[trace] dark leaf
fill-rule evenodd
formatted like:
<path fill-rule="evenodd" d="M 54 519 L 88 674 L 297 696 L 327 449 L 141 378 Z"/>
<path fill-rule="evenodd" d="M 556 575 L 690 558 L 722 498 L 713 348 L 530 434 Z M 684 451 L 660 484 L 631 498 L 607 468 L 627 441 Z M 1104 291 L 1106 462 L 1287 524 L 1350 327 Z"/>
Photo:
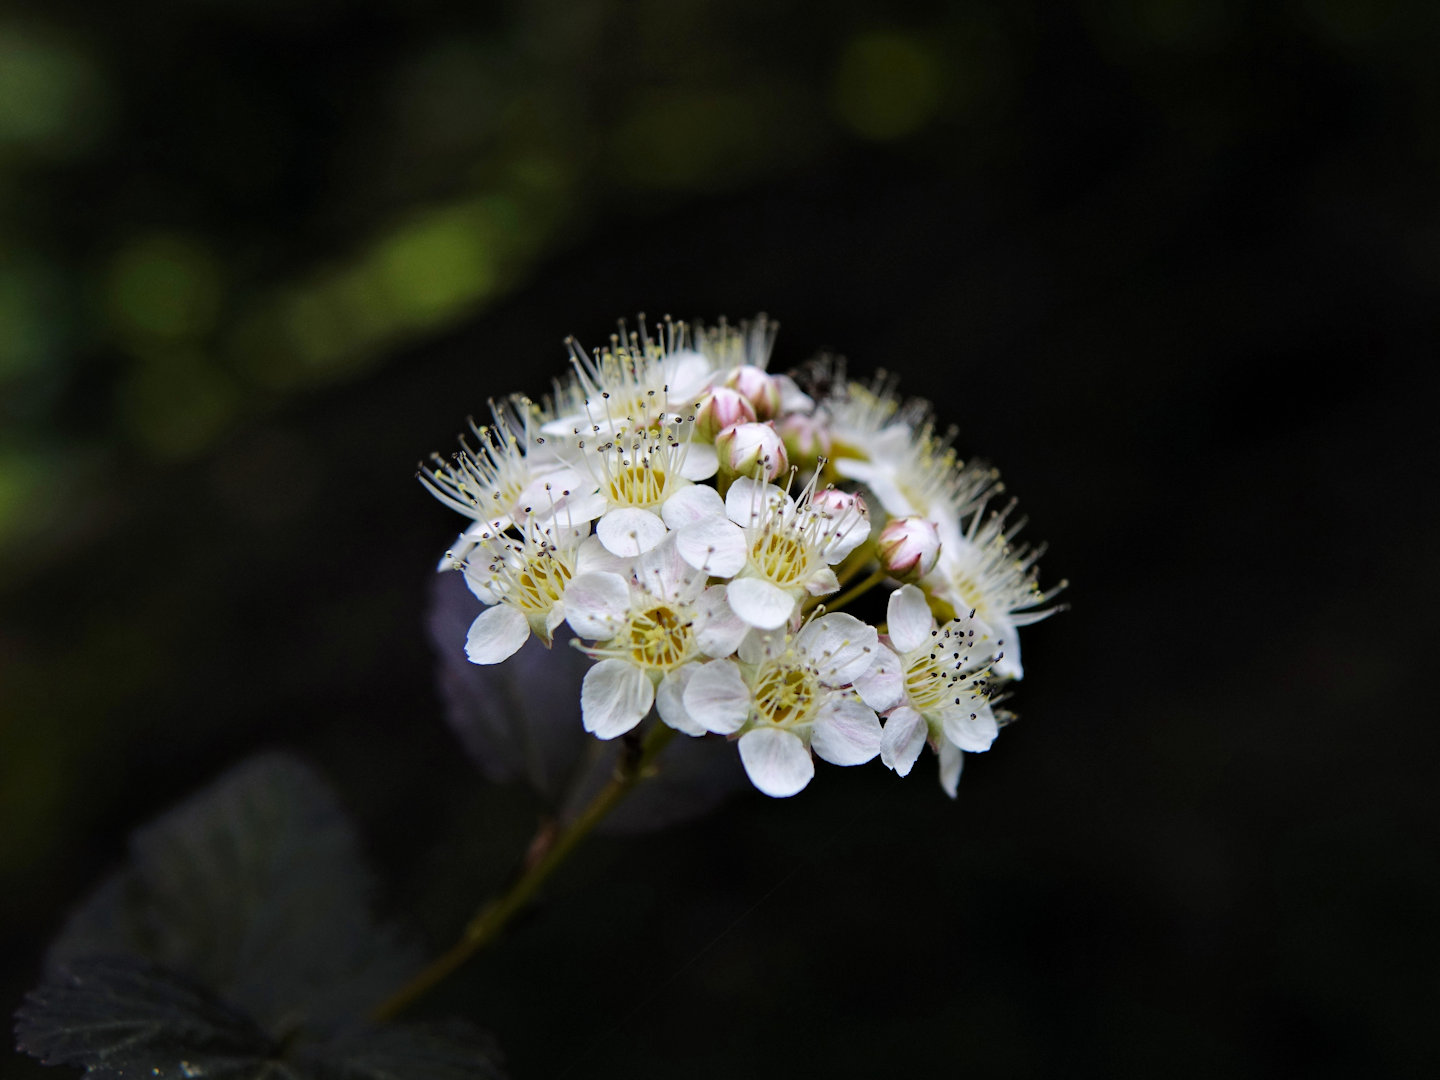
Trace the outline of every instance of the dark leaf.
<path fill-rule="evenodd" d="M 307 1080 L 313 1075 L 274 1058 L 275 1046 L 251 1019 L 185 979 L 136 959 L 96 957 L 55 970 L 28 998 L 17 1015 L 17 1046 L 49 1065 L 84 1066 L 92 1077 L 205 1077 L 218 1080 Z"/>
<path fill-rule="evenodd" d="M 499 1067 L 499 1052 L 493 1041 L 466 1023 L 454 1023 L 402 1025 L 370 1028 L 336 1040 L 322 1048 L 315 1060 L 316 1073 L 323 1080 L 497 1080 L 505 1075 Z"/>
<path fill-rule="evenodd" d="M 622 748 L 620 741 L 602 742 L 583 730 L 580 712 L 580 687 L 591 660 L 570 645 L 567 629 L 562 626 L 549 650 L 533 635 L 514 656 L 499 665 L 475 665 L 466 659 L 464 645 L 469 625 L 484 608 L 466 587 L 461 573 L 437 572 L 432 585 L 428 629 L 438 657 L 437 679 L 450 725 L 486 778 L 496 783 L 522 779 L 545 798 L 562 818 L 575 813 L 612 776 Z M 747 783 L 734 748 L 715 736 L 698 739 L 678 735 L 658 758 L 656 775 L 642 782 L 600 825 L 601 832 L 642 832 L 682 822 L 706 813 Z"/>
<path fill-rule="evenodd" d="M 432 583 L 428 627 L 438 660 L 437 678 L 448 721 L 487 780 L 499 783 L 522 779 L 550 802 L 558 804 L 588 745 L 596 741 L 584 732 L 580 720 L 580 684 L 591 661 L 569 645 L 564 626 L 557 632 L 555 644 L 548 649 L 533 635 L 512 658 L 499 665 L 478 665 L 468 662 L 464 649 L 468 627 L 484 608 L 468 589 L 460 572 L 435 573 Z"/>
<path fill-rule="evenodd" d="M 417 965 L 417 959 L 372 920 L 369 901 L 374 890 L 351 826 L 328 787 L 302 763 L 278 754 L 249 760 L 133 836 L 131 866 L 104 884 L 72 917 L 48 957 L 56 966 L 90 954 L 129 954 L 181 974 L 256 1018 L 263 1030 L 278 1033 L 306 1026 L 326 1026 L 355 1016 L 398 985 Z"/>

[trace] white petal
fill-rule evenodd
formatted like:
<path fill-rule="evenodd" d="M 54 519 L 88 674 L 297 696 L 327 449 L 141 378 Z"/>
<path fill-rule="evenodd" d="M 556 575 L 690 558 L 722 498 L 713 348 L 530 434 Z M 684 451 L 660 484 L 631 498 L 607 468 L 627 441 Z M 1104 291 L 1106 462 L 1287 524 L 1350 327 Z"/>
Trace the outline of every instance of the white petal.
<path fill-rule="evenodd" d="M 991 623 L 991 629 L 994 636 L 994 649 L 1002 656 L 993 666 L 994 673 L 1000 677 L 1018 680 L 1023 679 L 1023 668 L 1021 664 L 1018 630 L 1008 619 L 998 618 Z"/>
<path fill-rule="evenodd" d="M 868 515 L 856 511 L 845 515 L 843 519 L 833 524 L 834 533 L 821 551 L 827 562 L 833 564 L 842 561 L 866 540 L 872 530 Z"/>
<path fill-rule="evenodd" d="M 798 652 L 808 658 L 819 671 L 822 682 L 833 687 L 848 685 L 869 672 L 881 657 L 877 632 L 874 627 L 846 613 L 832 613 L 813 620 L 796 636 L 795 647 Z M 733 591 L 737 582 L 732 582 L 729 588 Z"/>
<path fill-rule="evenodd" d="M 679 474 L 685 479 L 693 481 L 702 481 L 714 476 L 718 470 L 718 452 L 712 444 L 707 443 L 691 442 L 687 447 Z"/>
<path fill-rule="evenodd" d="M 935 621 L 922 590 L 913 585 L 904 585 L 890 595 L 887 613 L 887 630 L 893 646 L 901 654 L 910 653 L 920 648 L 928 639 L 935 626 Z"/>
<path fill-rule="evenodd" d="M 736 651 L 751 628 L 733 612 L 727 601 L 725 587 L 717 585 L 706 589 L 697 604 L 700 613 L 695 626 L 696 640 L 701 650 L 708 656 L 715 658 L 727 657 Z"/>
<path fill-rule="evenodd" d="M 813 777 L 814 765 L 810 754 L 799 737 L 787 731 L 769 728 L 749 731 L 739 739 L 739 752 L 747 774 L 758 790 L 773 797 L 788 797 L 797 793 L 805 787 Z"/>
<path fill-rule="evenodd" d="M 998 725 L 989 704 L 978 698 L 966 702 L 962 699 L 962 706 L 949 708 L 943 716 L 944 737 L 960 749 L 969 752 L 982 752 L 988 750 L 998 734 Z"/>
<path fill-rule="evenodd" d="M 692 485 L 682 488 L 666 500 L 661 509 L 661 517 L 671 529 L 678 529 L 708 518 L 725 519 L 725 504 L 715 489 L 707 485 Z"/>
<path fill-rule="evenodd" d="M 838 591 L 840 584 L 838 577 L 832 569 L 827 567 L 812 574 L 805 582 L 806 591 L 813 596 L 822 596 Z"/>
<path fill-rule="evenodd" d="M 744 567 L 748 556 L 748 547 L 744 530 L 724 518 L 708 518 L 683 527 L 678 533 L 676 542 L 677 550 L 688 564 L 713 576 L 730 578 Z"/>
<path fill-rule="evenodd" d="M 659 516 L 649 511 L 633 507 L 621 507 L 609 511 L 602 516 L 596 527 L 596 532 L 605 548 L 613 554 L 625 557 L 632 557 L 653 549 L 665 538 L 667 527 Z"/>
<path fill-rule="evenodd" d="M 487 605 L 499 603 L 504 594 L 504 589 L 500 585 L 498 576 L 490 569 L 494 558 L 481 551 L 471 556 L 463 567 L 464 580 L 471 593 Z"/>
<path fill-rule="evenodd" d="M 901 660 L 882 643 L 877 646 L 877 659 L 870 671 L 854 679 L 854 687 L 866 704 L 880 713 L 884 713 L 905 701 L 905 688 Z"/>
<path fill-rule="evenodd" d="M 939 745 L 939 777 L 942 788 L 951 798 L 956 798 L 959 780 L 963 764 L 963 752 L 945 739 Z"/>
<path fill-rule="evenodd" d="M 649 710 L 654 698 L 654 686 L 644 671 L 618 659 L 606 659 L 596 664 L 586 673 L 581 690 L 582 717 L 584 728 L 602 739 L 612 739 L 629 731 L 639 724 Z"/>
<path fill-rule="evenodd" d="M 902 777 L 907 775 L 920 754 L 928 735 L 928 727 L 923 717 L 913 708 L 902 706 L 886 716 L 880 751 L 882 762 Z"/>
<path fill-rule="evenodd" d="M 614 574 L 626 580 L 630 578 L 633 568 L 633 559 L 611 554 L 597 536 L 592 535 L 585 537 L 578 547 L 576 556 L 575 573 L 579 575 L 592 572 L 604 572 Z"/>
<path fill-rule="evenodd" d="M 683 692 L 683 703 L 685 710 L 693 720 L 709 731 L 721 734 L 731 734 L 740 729 L 749 717 L 751 701 L 750 691 L 735 664 L 728 660 L 717 660 L 704 664 L 691 676 Z"/>
<path fill-rule="evenodd" d="M 667 400 L 687 408 L 693 407 L 708 386 L 712 373 L 711 362 L 701 353 L 695 350 L 681 350 L 668 354 L 661 362 L 661 370 L 664 376 Z"/>
<path fill-rule="evenodd" d="M 666 674 L 656 690 L 656 706 L 661 719 L 669 726 L 691 736 L 702 736 L 707 734 L 707 729 L 694 720 L 685 709 L 683 699 L 685 689 L 694 673 L 699 669 L 700 664 L 688 663 Z"/>
<path fill-rule="evenodd" d="M 796 599 L 789 593 L 770 582 L 757 578 L 736 578 L 727 584 L 727 598 L 731 607 L 740 618 L 750 625 L 762 629 L 777 629 L 787 622 L 796 607 Z"/>
<path fill-rule="evenodd" d="M 790 496 L 772 484 L 758 482 L 752 477 L 742 476 L 733 481 L 725 498 L 726 512 L 730 519 L 743 527 L 750 527 L 759 523 L 776 507 L 784 507 L 786 513 L 793 511 L 794 503 Z"/>
<path fill-rule="evenodd" d="M 609 640 L 615 633 L 628 612 L 630 603 L 630 590 L 626 581 L 616 574 L 605 572 L 593 572 L 579 575 L 571 580 L 566 589 L 564 610 L 566 620 L 579 637 L 597 641 Z"/>
<path fill-rule="evenodd" d="M 811 748 L 823 759 L 837 765 L 845 766 L 862 764 L 874 758 L 880 750 L 882 741 L 882 729 L 876 714 L 861 702 L 847 695 L 836 695 L 821 705 L 812 733 Z"/>
<path fill-rule="evenodd" d="M 553 520 L 565 525 L 579 526 L 601 516 L 609 506 L 609 502 L 595 487 L 590 490 L 574 493 L 563 501 L 556 509 Z"/>
<path fill-rule="evenodd" d="M 815 403 L 811 397 L 800 390 L 794 379 L 784 374 L 771 375 L 780 389 L 781 399 L 781 414 L 799 413 L 807 415 L 814 411 Z"/>
<path fill-rule="evenodd" d="M 467 657 L 472 663 L 488 665 L 498 663 L 512 656 L 530 636 L 530 626 L 524 614 L 512 606 L 501 604 L 489 608 L 478 616 L 469 627 L 465 649 Z"/>

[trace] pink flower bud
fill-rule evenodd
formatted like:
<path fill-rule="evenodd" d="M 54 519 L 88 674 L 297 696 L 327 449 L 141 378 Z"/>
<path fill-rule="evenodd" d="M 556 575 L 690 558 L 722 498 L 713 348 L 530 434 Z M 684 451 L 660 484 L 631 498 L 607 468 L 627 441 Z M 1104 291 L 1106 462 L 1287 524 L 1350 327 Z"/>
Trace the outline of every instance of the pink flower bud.
<path fill-rule="evenodd" d="M 881 566 L 890 574 L 898 578 L 913 580 L 922 577 L 933 569 L 938 559 L 941 543 L 936 524 L 923 518 L 913 516 L 893 519 L 884 526 L 879 535 L 877 545 Z"/>
<path fill-rule="evenodd" d="M 813 465 L 823 456 L 829 456 L 831 447 L 828 425 L 815 416 L 791 413 L 784 416 L 777 424 L 791 461 Z"/>
<path fill-rule="evenodd" d="M 783 442 L 771 423 L 748 422 L 730 426 L 721 431 L 715 442 L 721 469 L 733 475 L 755 476 L 758 467 L 764 480 L 773 480 L 789 469 L 789 464 Z"/>
<path fill-rule="evenodd" d="M 756 422 L 756 411 L 750 401 L 737 390 L 726 387 L 716 387 L 708 392 L 701 400 L 696 414 L 695 427 L 696 434 L 700 439 L 713 441 L 724 428 L 740 424 Z"/>
<path fill-rule="evenodd" d="M 737 391 L 751 403 L 758 419 L 763 420 L 773 419 L 781 411 L 781 390 L 775 379 L 761 369 L 752 365 L 741 365 L 731 372 L 725 381 L 726 386 Z"/>
<path fill-rule="evenodd" d="M 868 517 L 868 509 L 862 496 L 858 493 L 849 493 L 831 486 L 813 493 L 810 500 L 810 507 L 831 518 L 836 518 L 855 513 Z"/>

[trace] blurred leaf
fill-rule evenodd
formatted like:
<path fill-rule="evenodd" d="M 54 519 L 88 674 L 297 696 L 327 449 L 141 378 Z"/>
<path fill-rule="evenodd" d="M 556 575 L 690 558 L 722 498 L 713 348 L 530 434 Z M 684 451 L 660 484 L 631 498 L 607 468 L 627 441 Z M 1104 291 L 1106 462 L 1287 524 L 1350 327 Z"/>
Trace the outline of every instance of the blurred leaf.
<path fill-rule="evenodd" d="M 361 1029 L 321 1043 L 299 1044 L 293 1050 L 267 1036 L 250 1018 L 186 979 L 137 959 L 93 956 L 57 970 L 28 998 L 17 1015 L 17 1046 L 48 1065 L 84 1066 L 89 1076 L 116 1080 L 133 1075 L 221 1080 L 480 1080 L 503 1077 L 494 1041 L 463 1022 Z"/>
<path fill-rule="evenodd" d="M 499 1055 L 494 1042 L 467 1024 L 449 1023 L 370 1028 L 344 1039 L 338 1039 L 326 1048 L 324 1060 L 317 1060 L 318 1073 L 326 1080 L 485 1080 L 504 1076 L 497 1063 Z"/>
<path fill-rule="evenodd" d="M 583 730 L 580 712 L 580 686 L 591 661 L 571 645 L 563 626 L 549 649 L 532 636 L 513 657 L 498 666 L 469 663 L 463 650 L 467 629 L 482 608 L 458 573 L 437 573 L 432 584 L 428 628 L 438 657 L 437 678 L 448 721 L 487 780 L 498 783 L 523 779 L 564 818 L 576 813 L 613 774 L 623 741 L 601 742 Z M 599 826 L 601 831 L 616 833 L 641 832 L 677 824 L 706 813 L 747 782 L 734 749 L 717 736 L 694 739 L 684 736 L 673 739 L 656 760 L 656 774 L 643 781 Z"/>
<path fill-rule="evenodd" d="M 84 1066 L 91 1076 L 143 1075 L 224 1078 L 231 1080 L 304 1076 L 271 1058 L 272 1044 L 255 1022 L 179 976 L 135 959 L 97 957 L 75 963 L 53 973 L 40 988 L 30 994 L 17 1016 L 17 1047 L 50 1065 Z"/>
<path fill-rule="evenodd" d="M 283 755 L 266 755 L 243 764 L 133 836 L 131 866 L 106 883 L 72 917 L 48 957 L 53 965 L 98 952 L 136 955 L 188 976 L 256 1016 L 267 1029 L 304 1022 L 329 1023 L 361 1013 L 418 967 L 417 958 L 374 923 L 369 908 L 373 885 L 351 826 L 329 789 L 304 764 Z"/>
<path fill-rule="evenodd" d="M 383 1080 L 388 1077 L 424 1080 L 500 1076 L 492 1039 L 466 1024 L 366 1027 L 361 1017 L 418 968 L 418 958 L 375 922 L 368 906 L 373 889 L 355 834 L 333 794 L 311 770 L 292 758 L 276 754 L 253 758 L 134 835 L 130 866 L 107 881 L 75 912 L 48 955 L 48 976 L 19 1013 L 19 1047 L 50 1064 L 83 1065 L 95 1076 L 218 1077 L 228 1080 Z"/>

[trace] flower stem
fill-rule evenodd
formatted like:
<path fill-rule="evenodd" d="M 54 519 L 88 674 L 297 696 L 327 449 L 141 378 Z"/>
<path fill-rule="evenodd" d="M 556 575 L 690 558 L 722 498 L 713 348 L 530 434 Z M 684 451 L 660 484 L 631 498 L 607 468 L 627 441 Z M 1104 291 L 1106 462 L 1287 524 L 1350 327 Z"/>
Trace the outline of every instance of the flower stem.
<path fill-rule="evenodd" d="M 650 767 L 674 734 L 674 729 L 657 720 L 635 750 L 623 753 L 610 781 L 565 829 L 561 830 L 533 861 L 529 861 L 518 878 L 505 893 L 481 907 L 467 925 L 460 939 L 370 1013 L 372 1022 L 385 1022 L 393 1019 L 499 935 L 508 922 L 528 904 L 542 884 L 580 842 L 650 771 Z"/>
<path fill-rule="evenodd" d="M 821 599 L 819 603 L 823 603 L 828 611 L 838 611 L 848 603 L 883 581 L 887 575 L 885 569 L 877 569 L 861 582 L 842 593 L 833 600 Z"/>

